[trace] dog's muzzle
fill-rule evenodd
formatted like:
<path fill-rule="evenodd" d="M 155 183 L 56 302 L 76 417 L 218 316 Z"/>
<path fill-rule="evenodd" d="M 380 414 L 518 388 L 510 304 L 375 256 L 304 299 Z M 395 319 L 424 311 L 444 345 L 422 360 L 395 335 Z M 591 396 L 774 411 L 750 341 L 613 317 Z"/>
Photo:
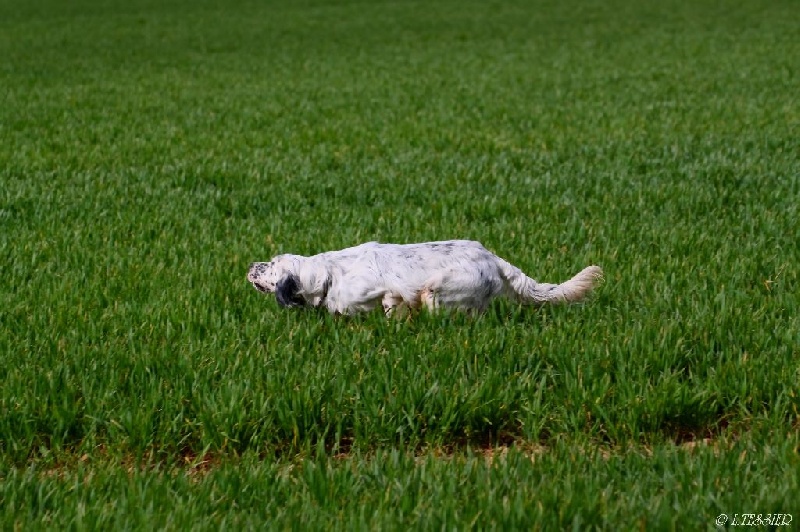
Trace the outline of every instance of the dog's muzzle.
<path fill-rule="evenodd" d="M 265 273 L 266 267 L 265 263 L 252 262 L 247 275 L 247 281 L 251 283 L 256 290 L 265 293 L 272 292 L 266 284 L 259 282 L 261 275 Z"/>
<path fill-rule="evenodd" d="M 269 293 L 269 291 L 266 286 L 259 284 L 255 281 L 251 281 L 251 283 L 255 289 L 263 293 Z"/>

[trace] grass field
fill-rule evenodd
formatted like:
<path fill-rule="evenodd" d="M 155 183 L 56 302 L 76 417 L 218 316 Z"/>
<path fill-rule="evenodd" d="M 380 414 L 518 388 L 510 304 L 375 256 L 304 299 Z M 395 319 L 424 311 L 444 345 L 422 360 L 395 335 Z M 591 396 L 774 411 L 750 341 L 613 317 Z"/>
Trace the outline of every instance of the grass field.
<path fill-rule="evenodd" d="M 719 514 L 800 514 L 800 20 L 795 0 L 612 2 L 234 1 L 0 0 L 0 529 L 296 528 L 421 529 L 713 529 Z M 386 321 L 380 313 L 345 320 L 310 311 L 288 312 L 244 282 L 248 264 L 284 252 L 311 254 L 371 240 L 409 242 L 453 238 L 474 238 L 541 281 L 560 282 L 592 262 L 605 268 L 606 281 L 586 305 L 531 309 L 500 302 L 482 317 L 441 314 Z"/>

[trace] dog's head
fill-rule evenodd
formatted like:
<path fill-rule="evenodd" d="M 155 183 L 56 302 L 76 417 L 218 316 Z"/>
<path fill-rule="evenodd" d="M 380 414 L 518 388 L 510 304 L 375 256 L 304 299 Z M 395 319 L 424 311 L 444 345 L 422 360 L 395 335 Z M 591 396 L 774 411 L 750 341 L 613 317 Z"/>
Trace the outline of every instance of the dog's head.
<path fill-rule="evenodd" d="M 297 307 L 306 305 L 306 301 L 300 294 L 301 286 L 298 274 L 300 257 L 293 255 L 280 255 L 267 262 L 255 262 L 251 264 L 246 279 L 258 290 L 265 293 L 275 293 L 278 303 L 285 307 Z"/>

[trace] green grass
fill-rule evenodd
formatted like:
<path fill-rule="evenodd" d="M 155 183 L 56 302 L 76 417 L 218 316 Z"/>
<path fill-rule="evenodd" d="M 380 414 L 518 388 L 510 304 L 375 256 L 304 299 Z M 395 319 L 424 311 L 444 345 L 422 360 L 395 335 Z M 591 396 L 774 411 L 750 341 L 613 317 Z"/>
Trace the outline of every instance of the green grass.
<path fill-rule="evenodd" d="M 127 470 L 114 465 L 80 464 L 65 471 L 13 470 L 4 495 L 9 506 L 18 508 L 17 522 L 61 523 L 76 528 L 101 529 L 144 528 L 180 528 L 190 522 L 201 529 L 259 527 L 268 524 L 273 528 L 325 529 L 334 524 L 346 529 L 465 528 L 471 524 L 481 529 L 582 529 L 592 525 L 616 529 L 712 528 L 715 517 L 731 508 L 749 508 L 748 501 L 756 501 L 762 514 L 784 513 L 797 502 L 793 494 L 774 490 L 778 477 L 782 488 L 800 490 L 796 451 L 790 444 L 765 449 L 740 442 L 720 456 L 707 449 L 692 453 L 661 449 L 646 455 L 634 452 L 610 456 L 577 450 L 572 443 L 560 442 L 547 452 L 531 456 L 512 449 L 500 463 L 491 464 L 482 456 L 470 453 L 450 459 L 428 456 L 416 459 L 399 451 L 382 451 L 374 455 L 340 459 L 320 458 L 289 465 L 250 458 L 217 465 L 203 475 L 172 474 L 163 470 Z"/>
<path fill-rule="evenodd" d="M 719 513 L 792 513 L 800 519 L 800 211 L 800 61 L 800 26 L 793 1 L 550 2 L 197 2 L 0 0 L 0 504 L 1 528 L 301 527 L 378 528 L 712 528 Z M 588 304 L 525 310 L 501 301 L 482 317 L 445 314 L 386 321 L 380 313 L 345 320 L 314 312 L 287 312 L 244 282 L 248 264 L 284 252 L 311 254 L 371 240 L 407 242 L 451 238 L 474 238 L 542 281 L 560 282 L 591 262 L 603 266 L 607 280 Z"/>

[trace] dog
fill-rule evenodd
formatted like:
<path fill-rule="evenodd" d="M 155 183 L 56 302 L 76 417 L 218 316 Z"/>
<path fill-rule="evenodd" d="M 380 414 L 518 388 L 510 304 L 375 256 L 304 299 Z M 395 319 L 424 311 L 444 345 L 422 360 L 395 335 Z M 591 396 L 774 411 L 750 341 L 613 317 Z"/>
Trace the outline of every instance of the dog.
<path fill-rule="evenodd" d="M 495 297 L 504 296 L 527 305 L 576 302 L 584 299 L 604 274 L 599 266 L 589 266 L 569 280 L 560 284 L 539 283 L 514 266 L 488 250 L 480 242 L 463 240 L 446 241 L 399 245 L 370 242 L 342 250 L 326 252 L 308 257 L 290 254 L 278 255 L 269 262 L 253 262 L 248 270 L 247 279 L 259 292 L 275 293 L 277 301 L 282 307 L 323 307 L 332 313 L 349 315 L 370 311 L 380 305 L 388 317 L 400 309 L 426 308 L 433 311 L 443 308 L 483 312 Z"/>

